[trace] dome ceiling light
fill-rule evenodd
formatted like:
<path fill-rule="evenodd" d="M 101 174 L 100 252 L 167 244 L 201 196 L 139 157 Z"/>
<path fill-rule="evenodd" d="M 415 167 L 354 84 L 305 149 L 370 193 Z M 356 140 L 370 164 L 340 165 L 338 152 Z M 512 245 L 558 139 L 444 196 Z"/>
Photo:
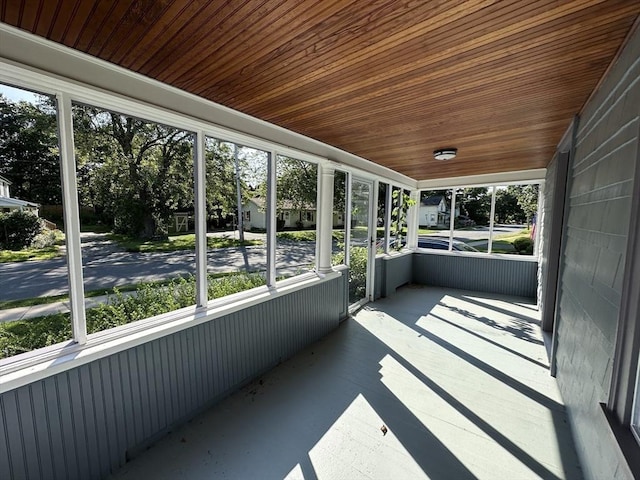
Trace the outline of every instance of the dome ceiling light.
<path fill-rule="evenodd" d="M 451 160 L 456 157 L 457 153 L 457 148 L 442 148 L 433 151 L 434 159 L 441 161 Z"/>

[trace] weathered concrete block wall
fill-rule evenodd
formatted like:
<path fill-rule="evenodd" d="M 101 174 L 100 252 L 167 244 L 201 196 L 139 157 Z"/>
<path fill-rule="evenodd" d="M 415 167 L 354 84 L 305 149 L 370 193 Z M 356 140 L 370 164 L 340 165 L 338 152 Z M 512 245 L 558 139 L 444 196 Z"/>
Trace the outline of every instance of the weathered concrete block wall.
<path fill-rule="evenodd" d="M 636 31 L 596 94 L 590 101 L 581 116 L 577 137 L 575 156 L 570 165 L 569 175 L 570 195 L 560 275 L 559 308 L 556 319 L 558 325 L 557 378 L 569 412 L 586 478 L 597 479 L 625 478 L 617 448 L 607 433 L 608 427 L 599 408 L 599 402 L 607 402 L 620 301 L 630 214 L 632 185 L 638 146 L 640 103 L 640 31 Z"/>

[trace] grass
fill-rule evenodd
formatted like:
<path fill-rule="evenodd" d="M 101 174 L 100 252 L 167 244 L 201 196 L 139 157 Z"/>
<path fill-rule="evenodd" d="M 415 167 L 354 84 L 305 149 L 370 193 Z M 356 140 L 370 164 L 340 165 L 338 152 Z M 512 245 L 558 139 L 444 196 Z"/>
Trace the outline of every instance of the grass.
<path fill-rule="evenodd" d="M 286 231 L 278 232 L 276 236 L 278 240 L 301 241 L 316 241 L 316 230 L 300 230 L 298 231 Z M 344 230 L 332 230 L 332 236 L 335 240 L 340 241 L 344 241 Z"/>
<path fill-rule="evenodd" d="M 60 249 L 55 245 L 39 249 L 31 248 L 17 251 L 7 250 L 0 250 L 0 263 L 18 262 L 22 262 L 30 260 L 48 260 L 60 256 Z"/>
<path fill-rule="evenodd" d="M 519 238 L 530 238 L 531 233 L 531 229 L 524 229 L 519 232 L 508 234 L 496 235 L 494 239 L 506 242 L 511 243 Z"/>
<path fill-rule="evenodd" d="M 109 238 L 128 252 L 166 252 L 195 249 L 195 234 L 190 234 L 169 236 L 167 240 L 143 240 L 117 234 L 110 234 Z M 224 237 L 207 237 L 207 245 L 209 249 L 245 246 L 261 245 L 263 242 L 259 240 L 246 240 L 242 242 L 236 239 Z"/>

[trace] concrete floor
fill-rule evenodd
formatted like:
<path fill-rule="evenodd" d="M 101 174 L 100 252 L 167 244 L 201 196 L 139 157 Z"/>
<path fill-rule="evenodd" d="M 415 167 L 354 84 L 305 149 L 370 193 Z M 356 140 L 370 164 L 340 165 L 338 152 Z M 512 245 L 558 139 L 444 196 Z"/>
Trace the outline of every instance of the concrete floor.
<path fill-rule="evenodd" d="M 582 478 L 563 404 L 554 380 L 549 376 L 547 355 L 538 324 L 538 313 L 533 306 L 517 299 L 426 287 L 406 287 L 390 298 L 365 306 L 355 317 L 343 323 L 339 329 L 167 437 L 117 472 L 113 479 L 394 479 L 575 479 Z"/>

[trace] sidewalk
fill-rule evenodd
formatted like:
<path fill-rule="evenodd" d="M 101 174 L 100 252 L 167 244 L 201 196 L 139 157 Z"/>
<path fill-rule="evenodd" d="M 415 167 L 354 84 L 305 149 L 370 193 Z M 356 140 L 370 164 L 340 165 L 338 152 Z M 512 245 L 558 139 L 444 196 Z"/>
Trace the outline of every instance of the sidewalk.
<path fill-rule="evenodd" d="M 60 313 L 65 313 L 70 311 L 68 299 L 67 301 L 38 305 L 0 310 L 0 323 L 3 323 L 12 321 L 25 320 L 38 317 Z M 101 303 L 105 303 L 111 295 L 104 295 L 85 299 L 85 309 L 96 307 Z M 137 292 L 123 292 L 122 295 L 131 295 Z"/>

